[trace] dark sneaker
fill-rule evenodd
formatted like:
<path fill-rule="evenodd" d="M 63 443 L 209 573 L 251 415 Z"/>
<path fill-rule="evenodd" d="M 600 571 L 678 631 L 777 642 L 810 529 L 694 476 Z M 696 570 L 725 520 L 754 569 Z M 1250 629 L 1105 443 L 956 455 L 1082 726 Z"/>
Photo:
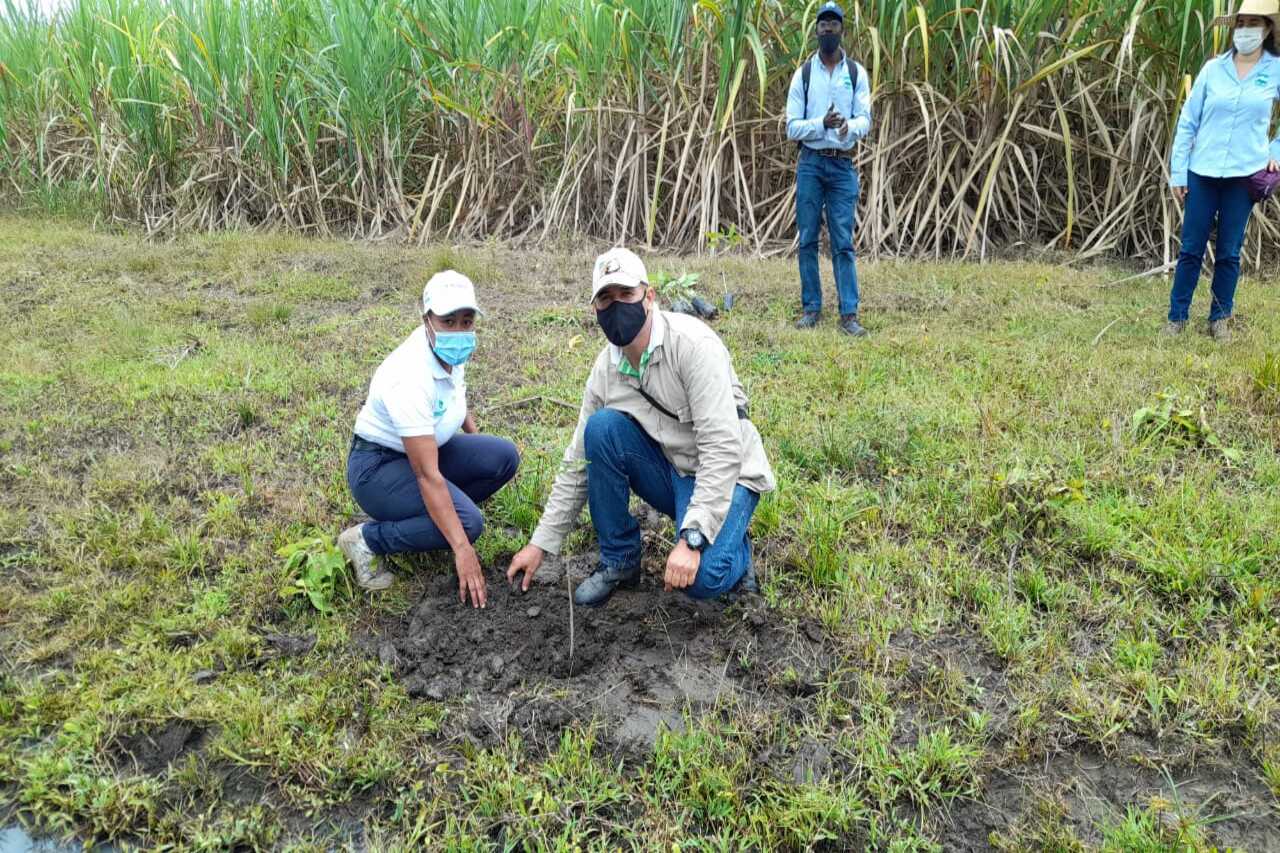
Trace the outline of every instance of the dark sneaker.
<path fill-rule="evenodd" d="M 1210 322 L 1208 330 L 1211 337 L 1216 341 L 1220 343 L 1226 343 L 1230 341 L 1231 333 L 1228 323 L 1228 317 Z"/>
<path fill-rule="evenodd" d="M 592 607 L 604 604 L 618 588 L 633 589 L 638 586 L 641 576 L 641 567 L 637 565 L 628 569 L 614 569 L 601 565 L 590 576 L 579 584 L 574 593 L 574 601 L 577 605 Z"/>
<path fill-rule="evenodd" d="M 821 316 L 820 312 L 804 312 L 795 324 L 795 328 L 800 329 L 811 329 L 817 326 Z"/>
<path fill-rule="evenodd" d="M 855 337 L 862 337 L 867 336 L 868 332 L 860 325 L 856 314 L 842 315 L 839 329 L 845 334 Z"/>
<path fill-rule="evenodd" d="M 1168 321 L 1163 330 L 1163 334 L 1170 336 L 1175 336 L 1180 334 L 1186 329 L 1187 321 Z"/>
<path fill-rule="evenodd" d="M 735 586 L 733 592 L 737 593 L 754 594 L 759 593 L 759 588 L 755 568 L 753 562 L 747 569 L 743 576 Z"/>

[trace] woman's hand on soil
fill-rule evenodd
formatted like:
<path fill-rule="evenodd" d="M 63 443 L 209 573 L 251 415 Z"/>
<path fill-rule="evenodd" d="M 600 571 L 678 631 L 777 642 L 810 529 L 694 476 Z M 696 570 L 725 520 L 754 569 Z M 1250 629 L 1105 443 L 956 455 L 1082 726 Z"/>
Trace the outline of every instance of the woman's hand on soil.
<path fill-rule="evenodd" d="M 520 550 L 512 559 L 507 575 L 509 583 L 515 585 L 516 574 L 523 573 L 521 584 L 521 592 L 527 591 L 536 572 L 544 559 L 544 551 L 536 545 L 530 544 Z"/>
<path fill-rule="evenodd" d="M 696 550 L 690 548 L 682 538 L 669 556 L 664 577 L 664 589 L 669 592 L 675 589 L 685 589 L 693 584 L 699 567 L 701 554 Z"/>
<path fill-rule="evenodd" d="M 474 548 L 468 545 L 464 548 L 455 551 L 455 563 L 459 581 L 459 601 L 465 604 L 469 596 L 473 607 L 482 608 L 486 606 L 487 589 L 485 579 Z"/>

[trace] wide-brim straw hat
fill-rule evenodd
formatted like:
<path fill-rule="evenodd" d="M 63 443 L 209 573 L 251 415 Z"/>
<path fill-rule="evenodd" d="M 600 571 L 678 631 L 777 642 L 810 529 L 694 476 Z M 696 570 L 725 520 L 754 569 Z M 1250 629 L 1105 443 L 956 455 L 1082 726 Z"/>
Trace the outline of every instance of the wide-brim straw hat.
<path fill-rule="evenodd" d="M 1269 18 L 1273 24 L 1273 31 L 1280 33 L 1280 0 L 1242 0 L 1233 14 L 1217 17 L 1214 21 L 1214 26 L 1234 26 L 1238 17 L 1242 15 L 1251 15 Z"/>

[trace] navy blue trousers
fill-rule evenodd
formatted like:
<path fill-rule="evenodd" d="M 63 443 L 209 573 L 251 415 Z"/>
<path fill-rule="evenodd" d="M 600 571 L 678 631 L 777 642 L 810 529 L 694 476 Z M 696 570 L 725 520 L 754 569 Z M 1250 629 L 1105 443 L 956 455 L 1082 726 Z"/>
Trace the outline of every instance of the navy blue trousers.
<path fill-rule="evenodd" d="M 1240 259 L 1247 223 L 1253 207 L 1244 178 L 1209 178 L 1190 172 L 1188 176 L 1188 192 L 1185 202 L 1181 249 L 1171 292 L 1168 319 L 1172 321 L 1188 321 L 1192 298 L 1199 281 L 1203 259 L 1211 229 L 1216 223 L 1217 235 L 1209 320 L 1214 321 L 1232 316 L 1234 297 L 1239 277 Z"/>
<path fill-rule="evenodd" d="M 362 536 L 376 555 L 449 549 L 448 542 L 428 513 L 408 457 L 394 449 L 357 443 L 349 455 L 347 469 L 348 484 L 357 503 L 374 521 L 364 524 Z M 519 466 L 519 454 L 514 444 L 506 439 L 486 435 L 459 433 L 438 449 L 439 469 L 446 480 L 455 509 L 469 540 L 474 542 L 483 531 L 483 518 L 478 506 L 513 478 Z"/>

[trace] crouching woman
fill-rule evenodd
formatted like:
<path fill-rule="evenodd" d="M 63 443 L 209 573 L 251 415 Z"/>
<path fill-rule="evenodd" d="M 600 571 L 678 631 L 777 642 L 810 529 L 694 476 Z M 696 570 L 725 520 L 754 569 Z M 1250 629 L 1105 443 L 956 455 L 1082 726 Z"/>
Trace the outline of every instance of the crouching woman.
<path fill-rule="evenodd" d="M 395 553 L 452 550 L 458 576 L 460 600 L 484 608 L 487 594 L 486 582 L 473 545 L 484 525 L 478 506 L 513 478 L 520 462 L 516 446 L 505 438 L 479 434 L 466 402 L 465 364 L 476 346 L 475 325 L 479 311 L 472 282 L 460 273 L 449 271 L 434 275 L 423 290 L 422 323 L 383 361 L 373 376 L 367 400 L 357 418 L 347 469 L 347 482 L 357 503 L 373 520 L 344 530 L 337 543 L 355 569 L 358 585 L 369 590 L 385 589 L 394 579 L 379 557 Z"/>

